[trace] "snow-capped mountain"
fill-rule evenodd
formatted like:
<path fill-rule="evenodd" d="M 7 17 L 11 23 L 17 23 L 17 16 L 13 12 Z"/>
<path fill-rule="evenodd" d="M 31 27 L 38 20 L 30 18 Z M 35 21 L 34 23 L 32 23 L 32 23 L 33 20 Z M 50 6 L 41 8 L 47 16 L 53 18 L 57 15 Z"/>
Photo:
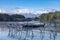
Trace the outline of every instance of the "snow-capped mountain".
<path fill-rule="evenodd" d="M 20 15 L 23 15 L 27 18 L 31 18 L 40 16 L 40 14 L 35 14 L 31 13 L 27 14 L 29 13 L 25 13 Z"/>
<path fill-rule="evenodd" d="M 39 15 L 43 13 L 54 12 L 56 10 L 54 9 L 47 9 L 41 10 L 37 10 L 25 9 L 16 8 L 14 9 L 13 9 L 9 11 L 3 10 L 5 9 L 0 9 L 0 13 L 4 13 L 13 14 L 20 14 L 25 16 L 26 17 L 36 17 L 41 16 Z"/>

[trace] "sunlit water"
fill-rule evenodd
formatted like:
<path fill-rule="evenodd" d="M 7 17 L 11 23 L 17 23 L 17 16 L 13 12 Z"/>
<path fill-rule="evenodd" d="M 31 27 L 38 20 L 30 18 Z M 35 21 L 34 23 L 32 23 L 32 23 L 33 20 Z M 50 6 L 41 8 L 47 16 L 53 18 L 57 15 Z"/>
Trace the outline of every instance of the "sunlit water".
<path fill-rule="evenodd" d="M 19 33 L 17 33 L 17 36 L 13 37 L 14 35 L 13 36 L 8 36 L 9 33 L 9 29 L 6 27 L 7 25 L 4 26 L 3 24 L 2 25 L 0 25 L 0 40 L 60 40 L 60 32 L 57 32 L 57 36 L 55 35 L 56 36 L 55 39 L 54 39 L 54 36 L 53 35 L 54 35 L 54 32 L 50 32 L 50 31 L 45 31 L 44 30 L 41 32 L 40 30 L 34 29 L 33 30 L 29 30 L 28 33 L 26 34 L 26 31 L 22 31 L 22 34 L 21 31 L 19 31 L 20 32 L 20 34 Z M 32 35 L 32 31 L 33 31 L 33 35 Z M 3 25 L 3 26 L 2 25 Z M 27 35 L 27 36 L 26 36 Z"/>

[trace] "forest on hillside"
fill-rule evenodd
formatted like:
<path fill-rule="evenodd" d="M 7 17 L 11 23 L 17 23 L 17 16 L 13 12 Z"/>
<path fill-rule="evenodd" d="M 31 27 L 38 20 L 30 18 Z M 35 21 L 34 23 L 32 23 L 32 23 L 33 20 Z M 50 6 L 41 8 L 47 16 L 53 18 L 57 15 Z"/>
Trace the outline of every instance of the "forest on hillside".
<path fill-rule="evenodd" d="M 36 22 L 39 18 L 40 17 L 28 18 L 30 17 L 26 18 L 24 15 L 18 14 L 11 14 L 11 15 L 7 13 L 0 13 L 0 22 L 3 21 L 30 21 L 35 20 Z"/>
<path fill-rule="evenodd" d="M 22 15 L 15 14 L 11 15 L 4 13 L 5 14 L 0 13 L 0 21 L 24 21 L 25 19 L 26 18 Z"/>
<path fill-rule="evenodd" d="M 36 20 L 42 22 L 46 22 L 55 20 L 56 21 L 60 22 L 60 11 L 56 11 L 54 12 L 44 13 L 39 16 L 40 17 L 30 18 L 25 18 L 25 16 L 20 14 L 15 14 L 11 15 L 7 14 L 3 13 L 5 14 L 0 13 L 0 21 L 21 21 L 32 20 Z"/>
<path fill-rule="evenodd" d="M 54 12 L 44 13 L 39 16 L 39 21 L 42 22 L 54 21 L 60 22 L 60 11 L 56 11 Z"/>

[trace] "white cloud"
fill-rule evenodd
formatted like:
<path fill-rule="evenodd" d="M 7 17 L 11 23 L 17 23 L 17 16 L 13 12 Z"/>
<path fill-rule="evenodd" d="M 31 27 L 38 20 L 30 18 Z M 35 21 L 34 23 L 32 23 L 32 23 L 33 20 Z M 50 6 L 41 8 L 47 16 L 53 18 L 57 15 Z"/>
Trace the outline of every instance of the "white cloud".
<path fill-rule="evenodd" d="M 17 8 L 19 9 L 15 9 L 8 11 L 4 9 L 0 9 L 0 13 L 6 13 L 17 14 L 29 13 L 33 14 L 37 14 L 48 13 L 50 11 L 44 10 L 37 10 L 25 9 L 21 9 Z"/>
<path fill-rule="evenodd" d="M 18 13 L 16 14 L 26 13 L 30 13 L 37 14 L 48 13 L 48 11 L 44 10 L 37 10 L 25 9 L 15 9 L 11 11 L 13 12 L 11 13 Z"/>
<path fill-rule="evenodd" d="M 18 13 L 16 14 L 25 13 L 30 13 L 30 10 L 28 9 L 14 9 L 13 8 L 12 13 Z"/>
<path fill-rule="evenodd" d="M 7 11 L 3 9 L 0 9 L 0 13 L 6 13 Z"/>
<path fill-rule="evenodd" d="M 48 11 L 44 10 L 35 10 L 34 13 L 37 14 L 48 13 Z"/>
<path fill-rule="evenodd" d="M 35 10 L 25 9 L 16 9 L 12 11 L 15 13 L 20 13 L 18 14 L 23 13 L 33 13 L 34 11 Z"/>

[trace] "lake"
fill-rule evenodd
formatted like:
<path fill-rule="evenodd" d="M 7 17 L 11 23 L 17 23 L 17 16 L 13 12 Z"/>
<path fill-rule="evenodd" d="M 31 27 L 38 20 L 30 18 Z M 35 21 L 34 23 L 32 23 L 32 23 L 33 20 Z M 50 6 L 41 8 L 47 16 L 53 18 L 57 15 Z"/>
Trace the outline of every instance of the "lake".
<path fill-rule="evenodd" d="M 27 30 L 21 29 L 23 30 L 16 30 L 19 29 L 19 27 L 15 28 L 16 27 L 10 27 L 12 26 L 8 27 L 9 25 L 7 24 L 11 23 L 14 24 L 12 23 L 17 24 L 17 22 L 5 22 L 0 22 L 0 40 L 60 40 L 60 32 L 55 31 L 45 30 L 45 28 L 40 28 L 42 27 L 33 29 L 30 30 L 28 28 Z M 22 23 L 20 22 L 18 22 L 18 23 Z M 15 26 L 16 26 L 16 25 L 15 24 Z"/>

